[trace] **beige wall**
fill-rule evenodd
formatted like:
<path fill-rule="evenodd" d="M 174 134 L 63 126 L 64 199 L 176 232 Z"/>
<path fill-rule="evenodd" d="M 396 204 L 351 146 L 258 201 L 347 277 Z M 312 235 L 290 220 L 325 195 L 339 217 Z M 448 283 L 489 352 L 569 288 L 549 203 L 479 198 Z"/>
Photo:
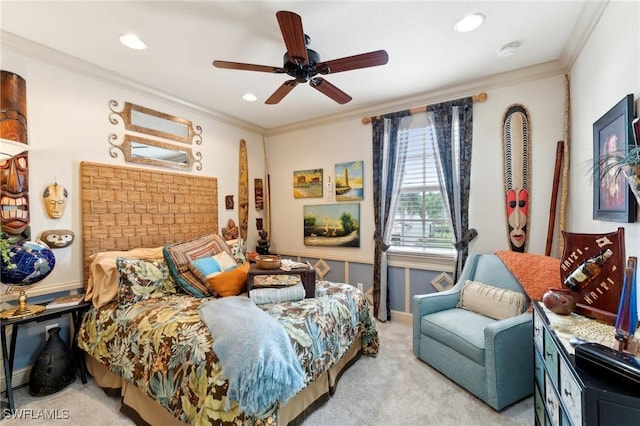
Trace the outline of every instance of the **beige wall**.
<path fill-rule="evenodd" d="M 194 170 L 189 173 L 218 177 L 220 227 L 225 226 L 230 217 L 237 222 L 238 162 L 238 147 L 240 139 L 246 139 L 249 156 L 250 188 L 253 195 L 253 178 L 264 178 L 264 153 L 262 136 L 221 122 L 186 106 L 120 85 L 94 78 L 3 48 L 1 58 L 1 69 L 19 74 L 26 80 L 29 142 L 32 148 L 29 154 L 29 186 L 32 235 L 34 239 L 45 229 L 72 229 L 77 237 L 72 247 L 55 250 L 56 268 L 29 293 L 33 296 L 49 287 L 78 287 L 82 283 L 81 252 L 82 243 L 79 183 L 79 165 L 81 161 L 89 161 L 125 165 L 122 154 L 113 159 L 109 154 L 108 134 L 117 133 L 121 142 L 124 129 L 122 124 L 115 126 L 109 123 L 109 101 L 114 98 L 121 106 L 127 101 L 192 120 L 194 124 L 202 127 L 202 146 L 196 147 L 203 155 L 201 171 Z M 55 180 L 69 190 L 68 207 L 62 219 L 49 219 L 41 202 L 42 190 Z M 264 211 L 256 211 L 251 197 L 250 210 L 249 245 L 256 245 L 255 217 L 264 217 Z M 235 194 L 236 206 L 234 210 L 225 210 L 223 196 L 227 194 Z"/>

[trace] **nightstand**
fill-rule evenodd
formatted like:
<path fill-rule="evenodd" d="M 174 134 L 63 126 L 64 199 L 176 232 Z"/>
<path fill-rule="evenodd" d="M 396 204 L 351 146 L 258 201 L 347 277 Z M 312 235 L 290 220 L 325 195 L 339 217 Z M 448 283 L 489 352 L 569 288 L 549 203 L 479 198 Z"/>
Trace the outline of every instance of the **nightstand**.
<path fill-rule="evenodd" d="M 0 336 L 2 347 L 2 351 L 4 370 L 6 381 L 6 392 L 9 406 L 9 410 L 13 413 L 15 409 L 12 384 L 12 378 L 14 363 L 14 357 L 19 327 L 22 325 L 34 322 L 40 322 L 60 317 L 69 314 L 72 316 L 73 328 L 70 332 L 70 345 L 80 369 L 82 383 L 87 384 L 86 368 L 84 357 L 80 354 L 75 342 L 75 335 L 80 325 L 82 318 L 82 314 L 90 308 L 92 302 L 81 302 L 80 304 L 67 307 L 48 309 L 27 317 L 3 320 L 0 323 Z M 7 328 L 12 326 L 9 349 L 7 346 Z"/>
<path fill-rule="evenodd" d="M 256 275 L 300 275 L 305 291 L 305 298 L 311 298 L 315 297 L 315 284 L 316 276 L 314 268 L 297 268 L 287 271 L 280 269 L 259 269 L 255 263 L 251 263 L 248 273 L 247 282 L 247 291 L 250 291 L 253 287 L 253 280 Z"/>

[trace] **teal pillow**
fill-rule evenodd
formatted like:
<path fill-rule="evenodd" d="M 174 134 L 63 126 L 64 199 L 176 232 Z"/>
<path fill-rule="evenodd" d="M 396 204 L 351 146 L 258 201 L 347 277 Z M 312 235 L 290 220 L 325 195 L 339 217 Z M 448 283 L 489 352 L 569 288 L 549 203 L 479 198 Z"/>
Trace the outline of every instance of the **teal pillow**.
<path fill-rule="evenodd" d="M 189 266 L 190 269 L 201 281 L 206 282 L 206 277 L 211 274 L 222 272 L 222 270 L 218 262 L 211 257 L 207 257 L 205 258 L 197 259 L 192 261 Z"/>
<path fill-rule="evenodd" d="M 212 277 L 222 272 L 225 272 L 233 269 L 237 267 L 237 265 L 231 255 L 225 252 L 221 252 L 213 256 L 209 256 L 192 260 L 188 266 L 191 271 L 201 282 L 206 283 L 208 277 Z"/>

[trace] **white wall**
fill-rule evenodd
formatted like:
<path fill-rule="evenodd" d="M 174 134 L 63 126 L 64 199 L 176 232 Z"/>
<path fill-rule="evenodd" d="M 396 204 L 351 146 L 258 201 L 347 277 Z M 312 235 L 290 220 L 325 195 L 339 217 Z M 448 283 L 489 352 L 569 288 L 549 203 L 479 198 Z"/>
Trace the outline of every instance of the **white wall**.
<path fill-rule="evenodd" d="M 592 220 L 593 189 L 592 182 L 588 177 L 589 168 L 593 160 L 593 123 L 628 94 L 634 94 L 636 115 L 639 116 L 640 106 L 640 2 L 610 2 L 604 12 L 598 24 L 571 70 L 571 158 L 572 166 L 570 176 L 568 231 L 580 233 L 603 233 L 615 231 L 619 226 L 625 227 L 626 256 L 640 256 L 640 223 L 627 224 L 615 222 Z M 637 305 L 640 313 L 640 298 Z"/>
<path fill-rule="evenodd" d="M 346 260 L 359 261 L 370 261 L 373 257 L 373 211 L 371 135 L 371 126 L 362 124 L 359 120 L 348 120 L 291 132 L 267 138 L 268 155 L 267 159 L 271 185 L 271 242 L 272 250 L 280 253 L 299 253 L 311 257 L 333 257 L 337 255 Z M 361 160 L 364 162 L 364 199 L 360 204 L 360 249 L 354 248 L 305 247 L 303 241 L 303 206 L 314 204 L 331 204 L 337 201 L 327 201 L 327 177 L 331 175 L 331 181 L 335 182 L 335 163 Z M 324 198 L 293 198 L 293 171 L 322 168 L 325 187 L 323 191 Z"/>
<path fill-rule="evenodd" d="M 517 103 L 523 105 L 529 113 L 530 125 L 530 165 L 531 173 L 529 205 L 530 209 L 528 228 L 528 252 L 544 254 L 545 250 L 557 141 L 563 140 L 564 112 L 564 75 L 555 76 L 512 85 L 489 91 L 487 101 L 474 105 L 474 128 L 469 227 L 477 229 L 478 237 L 470 244 L 470 251 L 477 253 L 492 253 L 496 250 L 509 250 L 506 210 L 504 195 L 503 148 L 502 124 L 506 110 L 513 104 Z"/>
<path fill-rule="evenodd" d="M 640 110 L 639 106 L 640 90 L 640 2 L 610 2 L 604 12 L 598 24 L 571 70 L 571 165 L 569 199 L 569 227 L 566 231 L 584 233 L 614 232 L 619 226 L 624 226 L 627 255 L 640 256 L 640 223 L 627 224 L 607 221 L 592 220 L 593 190 L 588 170 L 593 160 L 593 123 L 628 94 L 634 94 L 636 101 L 636 111 Z"/>
<path fill-rule="evenodd" d="M 50 275 L 37 285 L 37 289 L 59 284 L 82 285 L 82 261 L 81 204 L 79 186 L 79 165 L 81 161 L 126 165 L 123 155 L 113 159 L 109 154 L 108 134 L 116 133 L 120 142 L 124 133 L 124 124 L 112 125 L 108 120 L 110 100 L 115 100 L 122 106 L 127 101 L 187 119 L 202 127 L 202 145 L 192 147 L 202 153 L 202 171 L 193 170 L 188 173 L 218 177 L 219 227 L 226 226 L 228 219 L 233 218 L 238 224 L 238 148 L 240 139 L 246 139 L 249 158 L 250 198 L 249 247 L 256 245 L 255 217 L 264 217 L 264 211 L 255 211 L 253 199 L 253 178 L 264 178 L 264 149 L 261 135 L 225 124 L 195 110 L 162 98 L 89 77 L 7 49 L 2 49 L 0 69 L 16 73 L 26 80 L 28 137 L 32 148 L 29 154 L 29 188 L 32 238 L 37 237 L 42 231 L 50 229 L 72 229 L 77 237 L 72 247 L 55 250 L 56 266 Z M 49 219 L 41 200 L 43 189 L 55 180 L 69 190 L 67 209 L 61 219 Z M 228 194 L 234 194 L 235 210 L 225 210 L 224 196 Z"/>
<path fill-rule="evenodd" d="M 371 125 L 363 125 L 358 118 L 267 137 L 268 165 L 272 188 L 272 245 L 278 251 L 301 254 L 312 257 L 326 256 L 371 261 L 373 257 L 372 148 Z M 488 100 L 474 105 L 474 126 L 470 210 L 470 227 L 478 229 L 479 236 L 471 243 L 470 251 L 487 253 L 509 248 L 508 242 L 504 195 L 502 137 L 502 123 L 504 114 L 510 105 L 518 102 L 527 108 L 531 122 L 531 176 L 531 222 L 529 226 L 529 252 L 544 253 L 545 248 L 549 206 L 557 141 L 563 139 L 564 107 L 564 75 L 558 75 L 533 81 L 487 90 Z M 325 178 L 329 174 L 334 178 L 334 165 L 343 161 L 363 160 L 365 168 L 365 195 L 361 205 L 361 249 L 305 247 L 303 243 L 303 205 L 327 203 L 326 199 L 313 198 L 297 199 L 293 198 L 292 175 L 294 170 L 323 168 Z"/>

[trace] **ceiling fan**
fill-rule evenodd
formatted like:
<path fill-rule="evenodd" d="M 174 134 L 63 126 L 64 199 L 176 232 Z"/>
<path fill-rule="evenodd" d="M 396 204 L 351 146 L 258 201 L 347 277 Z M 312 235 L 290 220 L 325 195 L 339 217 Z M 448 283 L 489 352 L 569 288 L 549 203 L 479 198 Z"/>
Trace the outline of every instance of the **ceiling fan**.
<path fill-rule="evenodd" d="M 286 11 L 278 11 L 276 15 L 287 51 L 283 57 L 284 66 L 278 67 L 214 60 L 213 65 L 218 68 L 286 74 L 294 78 L 284 82 L 264 103 L 269 104 L 278 104 L 297 84 L 307 82 L 314 88 L 340 104 L 348 103 L 353 98 L 326 80 L 316 75 L 323 75 L 382 65 L 388 63 L 388 55 L 386 51 L 379 50 L 352 56 L 321 62 L 319 54 L 307 47 L 310 41 L 310 37 L 304 34 L 301 17 L 295 13 Z"/>

